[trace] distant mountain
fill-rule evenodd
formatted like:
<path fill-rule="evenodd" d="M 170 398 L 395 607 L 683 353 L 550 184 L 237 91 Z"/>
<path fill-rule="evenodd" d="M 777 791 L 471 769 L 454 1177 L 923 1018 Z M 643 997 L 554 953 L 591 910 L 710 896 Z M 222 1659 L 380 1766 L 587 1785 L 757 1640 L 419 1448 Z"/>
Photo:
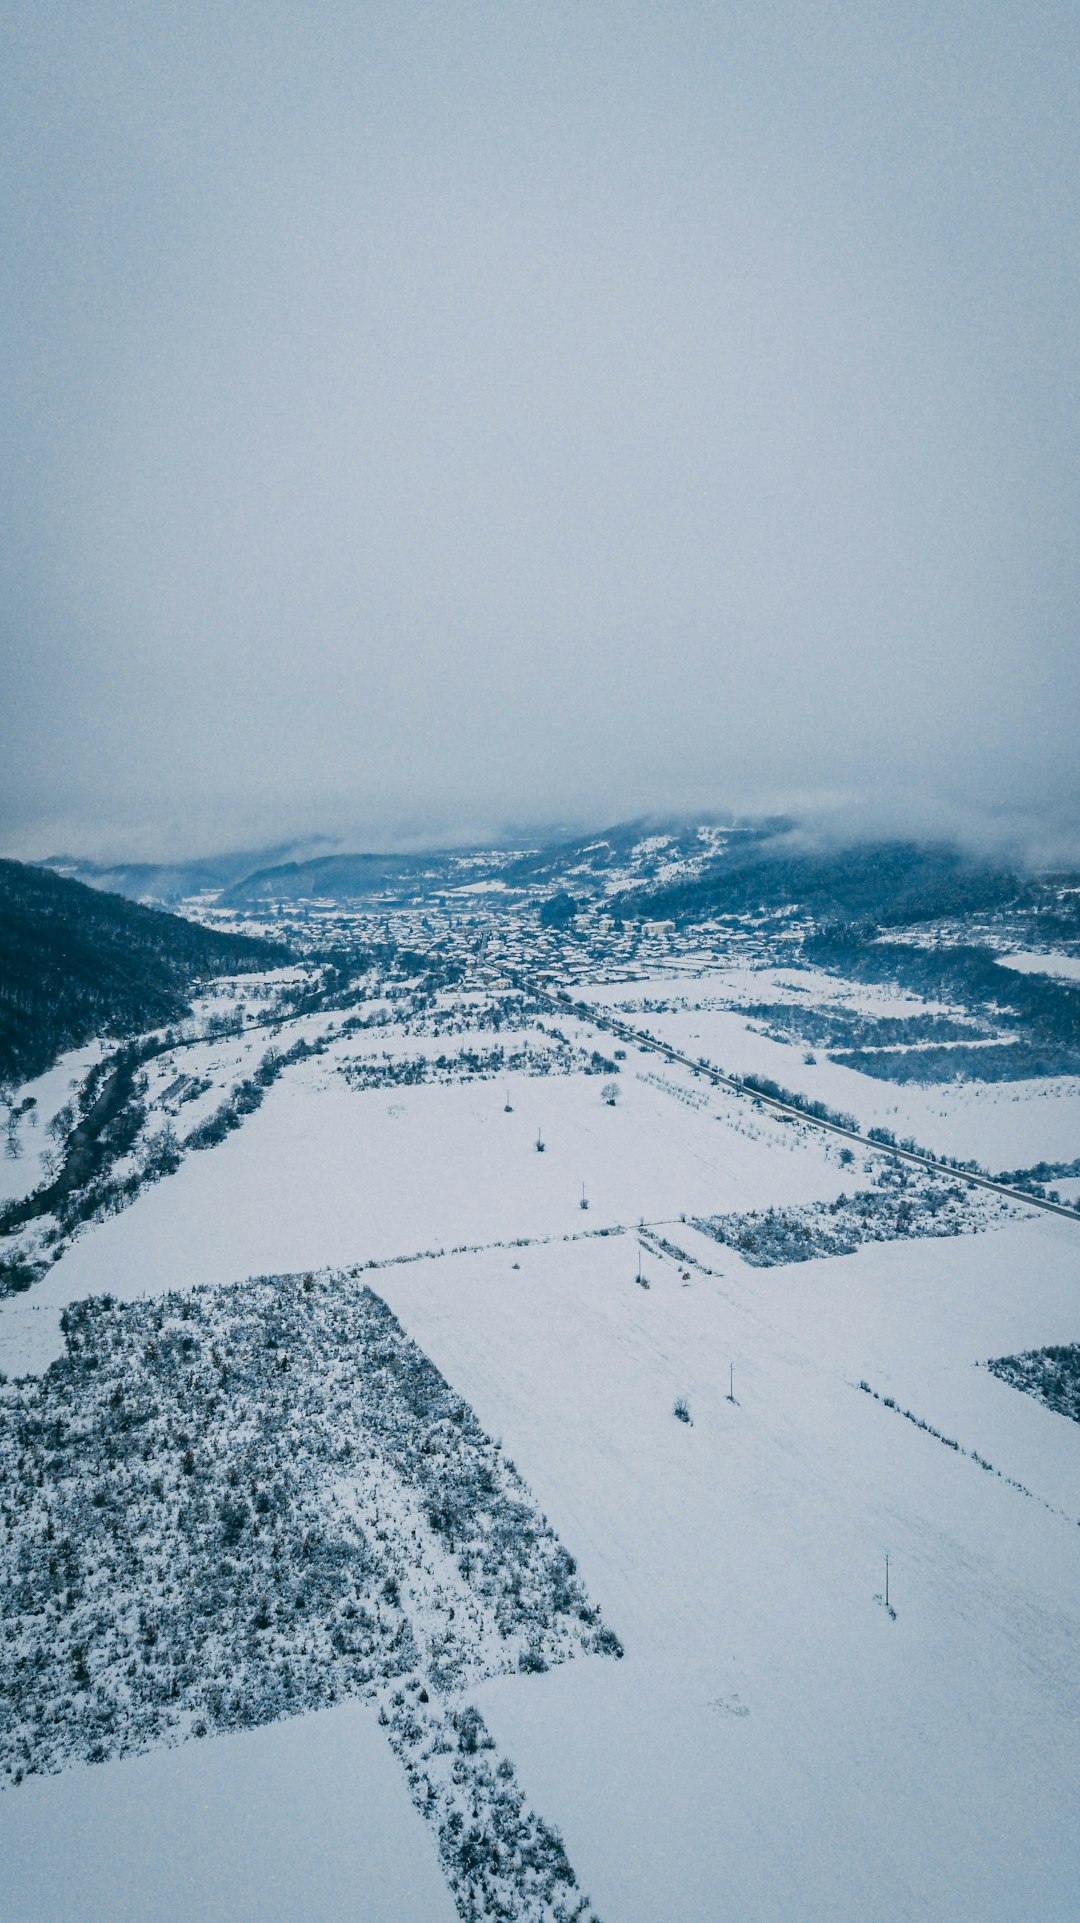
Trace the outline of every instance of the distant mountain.
<path fill-rule="evenodd" d="M 782 819 L 750 824 L 715 819 L 684 821 L 639 819 L 549 846 L 512 859 L 500 872 L 509 885 L 565 884 L 578 895 L 616 895 L 620 889 L 649 890 L 674 882 L 689 880 L 727 856 L 731 849 L 753 847 L 791 825 Z"/>
<path fill-rule="evenodd" d="M 327 845 L 318 839 L 313 843 L 288 842 L 256 850 L 240 851 L 184 861 L 155 863 L 135 862 L 100 863 L 73 856 L 53 856 L 36 865 L 94 888 L 145 903 L 171 905 L 204 892 L 218 892 L 258 870 Z"/>
<path fill-rule="evenodd" d="M 485 847 L 403 853 L 325 851 L 325 841 L 172 864 L 100 864 L 56 858 L 44 868 L 139 901 L 173 905 L 206 890 L 239 911 L 319 899 L 347 904 L 441 896 L 449 903 L 495 883 L 509 893 L 543 899 L 564 892 L 583 904 L 603 900 L 622 916 L 700 920 L 718 914 L 779 911 L 790 905 L 824 923 L 865 920 L 887 927 L 1029 902 L 1031 883 L 1014 871 L 942 844 L 889 841 L 813 850 L 797 840 L 791 820 L 661 820 L 645 818 L 527 848 Z"/>
<path fill-rule="evenodd" d="M 268 967 L 290 958 L 288 949 L 256 939 L 217 933 L 170 914 L 147 908 L 35 866 L 0 859 L 0 1080 L 23 1080 L 44 1071 L 57 1056 L 99 1034 L 126 1035 L 182 1017 L 191 988 L 201 978 Z"/>
<path fill-rule="evenodd" d="M 306 861 L 293 861 L 267 866 L 245 876 L 224 889 L 220 899 L 223 905 L 242 907 L 266 901 L 286 902 L 321 898 L 339 901 L 362 900 L 418 878 L 445 880 L 448 858 L 439 854 L 359 854 L 335 854 Z"/>
<path fill-rule="evenodd" d="M 405 853 L 328 851 L 328 843 L 319 840 L 172 863 L 117 862 L 109 865 L 69 856 L 52 857 L 38 865 L 51 872 L 150 905 L 173 906 L 204 892 L 214 894 L 223 905 L 244 909 L 318 899 L 347 903 L 365 902 L 386 895 L 470 892 L 477 884 L 497 880 L 514 892 L 546 891 L 566 884 L 581 898 L 652 886 L 695 875 L 732 845 L 757 842 L 791 825 L 778 819 L 750 826 L 728 822 L 640 819 L 581 835 L 563 835 L 525 849 L 495 845 Z"/>
<path fill-rule="evenodd" d="M 525 851 L 495 846 L 405 854 L 349 853 L 267 865 L 224 888 L 220 899 L 224 905 L 243 907 L 263 902 L 322 898 L 342 902 L 365 900 L 387 894 L 467 894 L 479 884 L 501 883 L 508 891 L 542 892 L 565 885 L 582 897 L 609 894 L 616 888 L 638 886 L 697 871 L 731 841 L 777 831 L 777 823 L 751 829 L 715 823 L 665 824 L 637 820 L 587 835 L 563 838 Z"/>
<path fill-rule="evenodd" d="M 717 860 L 694 875 L 674 877 L 669 883 L 621 896 L 616 904 L 623 915 L 696 921 L 716 915 L 749 912 L 776 913 L 789 906 L 825 922 L 870 922 L 885 928 L 1027 903 L 1033 896 L 1032 884 L 1021 875 L 948 846 L 889 842 L 818 851 L 800 849 L 787 835 L 734 841 Z"/>

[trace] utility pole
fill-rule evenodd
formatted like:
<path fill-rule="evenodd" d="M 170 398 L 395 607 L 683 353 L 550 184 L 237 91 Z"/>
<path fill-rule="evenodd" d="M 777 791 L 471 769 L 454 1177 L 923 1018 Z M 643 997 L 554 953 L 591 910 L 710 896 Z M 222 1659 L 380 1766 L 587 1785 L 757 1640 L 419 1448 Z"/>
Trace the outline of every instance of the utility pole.
<path fill-rule="evenodd" d="M 890 1557 L 888 1551 L 885 1555 L 885 1606 L 887 1610 L 890 1606 L 889 1589 Z"/>
<path fill-rule="evenodd" d="M 729 1363 L 729 1390 L 727 1399 L 734 1405 L 735 1400 L 733 1392 L 733 1361 Z"/>
<path fill-rule="evenodd" d="M 583 1181 L 580 1205 L 581 1210 L 587 1210 L 589 1205 L 586 1195 L 585 1183 Z"/>

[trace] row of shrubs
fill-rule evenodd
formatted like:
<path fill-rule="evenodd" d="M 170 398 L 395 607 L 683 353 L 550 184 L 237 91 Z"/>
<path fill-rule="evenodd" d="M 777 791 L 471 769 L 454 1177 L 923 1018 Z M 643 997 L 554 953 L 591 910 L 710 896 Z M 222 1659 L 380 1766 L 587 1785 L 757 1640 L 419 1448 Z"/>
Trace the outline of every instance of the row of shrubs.
<path fill-rule="evenodd" d="M 814 1119 L 828 1122 L 842 1128 L 857 1132 L 858 1124 L 855 1117 L 846 1112 L 836 1110 L 819 1100 L 810 1098 L 797 1091 L 787 1089 L 768 1077 L 751 1073 L 731 1077 L 750 1092 L 763 1095 L 797 1109 Z"/>

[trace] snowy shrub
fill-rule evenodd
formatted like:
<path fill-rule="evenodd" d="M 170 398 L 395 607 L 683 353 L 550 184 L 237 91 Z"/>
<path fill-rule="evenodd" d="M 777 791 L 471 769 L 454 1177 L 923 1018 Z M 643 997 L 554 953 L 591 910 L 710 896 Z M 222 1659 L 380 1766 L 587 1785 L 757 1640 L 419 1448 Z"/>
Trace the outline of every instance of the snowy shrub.
<path fill-rule="evenodd" d="M 1080 1423 L 1080 1342 L 1069 1345 L 1054 1345 L 1042 1349 L 994 1359 L 988 1362 L 987 1368 L 1000 1379 L 1040 1400 L 1050 1409 Z"/>
<path fill-rule="evenodd" d="M 555 1920 L 576 1882 L 557 1835 L 532 1812 L 463 1691 L 494 1672 L 540 1671 L 579 1652 L 621 1655 L 562 1546 L 502 1450 L 375 1294 L 351 1277 L 306 1274 L 117 1304 L 106 1297 L 72 1303 L 64 1312 L 65 1356 L 43 1377 L 0 1386 L 0 1767 L 13 1783 L 76 1759 L 103 1760 L 167 1740 L 260 1724 L 357 1695 L 374 1701 L 421 1813 L 435 1826 L 443 1868 L 463 1914 L 478 1915 L 492 1892 L 500 1915 Z M 574 1914 L 594 1914 L 578 1891 Z"/>
<path fill-rule="evenodd" d="M 539 1668 L 595 1645 L 596 1617 L 570 1558 L 501 1451 L 376 1295 L 348 1278 L 284 1277 L 118 1305 L 104 1298 L 71 1304 L 64 1313 L 66 1354 L 45 1377 L 5 1387 L 0 1443 L 0 1603 L 7 1632 L 0 1650 L 0 1763 L 9 1771 L 51 1769 L 104 1738 L 109 1755 L 141 1747 L 198 1712 L 212 1731 L 256 1722 L 376 1687 L 381 1679 L 408 1672 L 428 1649 L 429 1687 L 441 1692 L 498 1668 Z M 81 1686 L 69 1699 L 63 1677 Z"/>
<path fill-rule="evenodd" d="M 971 1233 L 1016 1218 L 1016 1211 L 990 1195 L 970 1190 L 957 1183 L 945 1184 L 917 1170 L 891 1167 L 882 1174 L 878 1187 L 835 1198 L 834 1202 L 694 1219 L 694 1226 L 717 1241 L 735 1249 L 750 1265 L 765 1267 L 849 1254 L 865 1242 Z"/>

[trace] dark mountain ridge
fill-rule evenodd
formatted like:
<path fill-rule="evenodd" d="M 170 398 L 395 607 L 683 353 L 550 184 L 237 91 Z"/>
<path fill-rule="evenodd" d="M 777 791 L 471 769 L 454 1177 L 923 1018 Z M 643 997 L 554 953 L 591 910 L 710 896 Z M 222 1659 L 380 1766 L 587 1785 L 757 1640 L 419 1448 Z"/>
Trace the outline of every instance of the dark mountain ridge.
<path fill-rule="evenodd" d="M 187 1012 L 189 991 L 202 978 L 268 968 L 290 959 L 288 948 L 249 937 L 217 933 L 164 911 L 145 907 L 28 864 L 0 859 L 0 1080 L 18 1082 L 43 1072 L 61 1054 L 100 1033 L 120 1037 L 179 1019 Z"/>
<path fill-rule="evenodd" d="M 828 923 L 871 922 L 883 928 L 1032 903 L 1037 887 L 1028 876 L 946 845 L 891 841 L 817 850 L 802 848 L 788 836 L 732 842 L 720 859 L 696 875 L 676 879 L 657 888 L 620 896 L 612 905 L 623 916 L 697 921 L 724 914 L 778 913 L 789 907 Z"/>
<path fill-rule="evenodd" d="M 304 861 L 291 861 L 258 869 L 223 890 L 220 898 L 222 905 L 243 906 L 265 901 L 292 901 L 322 897 L 337 900 L 363 899 L 392 885 L 445 867 L 450 857 L 441 853 L 399 854 L 356 853 L 331 855 Z"/>

